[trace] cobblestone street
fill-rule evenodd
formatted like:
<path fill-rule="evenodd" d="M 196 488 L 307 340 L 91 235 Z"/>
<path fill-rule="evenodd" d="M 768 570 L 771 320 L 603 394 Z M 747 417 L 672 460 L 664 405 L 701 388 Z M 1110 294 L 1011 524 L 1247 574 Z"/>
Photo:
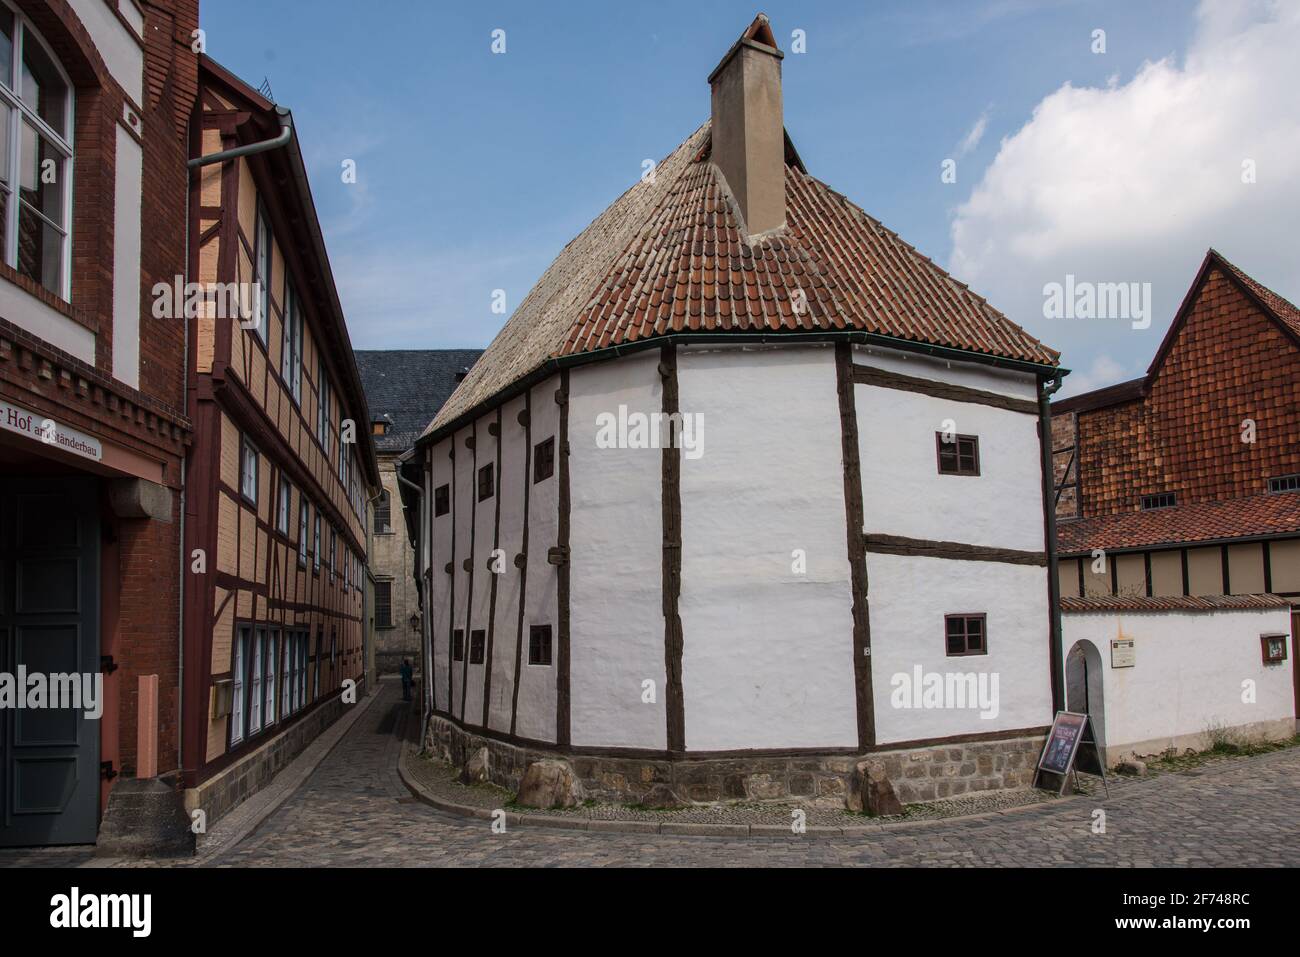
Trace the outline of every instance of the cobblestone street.
<path fill-rule="evenodd" d="M 1300 748 L 1217 762 L 1201 769 L 1126 782 L 1110 799 L 1083 798 L 1049 803 L 1003 815 L 896 825 L 868 837 L 721 838 L 589 832 L 539 827 L 515 827 L 504 834 L 492 834 L 489 821 L 463 818 L 433 809 L 412 797 L 399 777 L 398 760 L 409 718 L 390 682 L 329 755 L 292 795 L 246 839 L 228 850 L 195 863 L 217 867 L 670 866 L 1174 866 L 1300 866 Z M 0 866 L 74 866 L 91 861 L 89 848 L 0 852 Z M 1106 833 L 1093 834 L 1093 810 L 1106 810 Z"/>
<path fill-rule="evenodd" d="M 767 866 L 870 865 L 874 866 L 963 865 L 1243 866 L 1300 865 L 1300 749 L 1217 763 L 1209 768 L 1134 782 L 1111 800 L 1072 800 L 997 817 L 892 827 L 870 838 L 725 839 L 581 832 L 531 827 L 493 835 L 487 822 L 446 815 L 412 799 L 398 777 L 397 764 L 405 716 L 390 685 L 301 789 L 243 843 L 213 863 L 222 866 Z M 1093 808 L 1106 809 L 1106 834 L 1092 834 Z"/>

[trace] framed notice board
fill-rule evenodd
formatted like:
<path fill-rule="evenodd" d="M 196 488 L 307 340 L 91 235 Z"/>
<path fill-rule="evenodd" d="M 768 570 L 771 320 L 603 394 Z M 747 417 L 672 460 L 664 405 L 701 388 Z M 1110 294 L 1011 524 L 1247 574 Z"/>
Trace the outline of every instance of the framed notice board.
<path fill-rule="evenodd" d="M 1103 760 L 1093 734 L 1089 715 L 1062 711 L 1057 713 L 1038 763 L 1034 782 L 1036 787 L 1043 786 L 1039 782 L 1049 778 L 1053 781 L 1052 789 L 1063 792 L 1069 773 L 1074 772 L 1077 784 L 1077 774 L 1080 767 L 1086 772 L 1100 775 L 1108 793 Z"/>

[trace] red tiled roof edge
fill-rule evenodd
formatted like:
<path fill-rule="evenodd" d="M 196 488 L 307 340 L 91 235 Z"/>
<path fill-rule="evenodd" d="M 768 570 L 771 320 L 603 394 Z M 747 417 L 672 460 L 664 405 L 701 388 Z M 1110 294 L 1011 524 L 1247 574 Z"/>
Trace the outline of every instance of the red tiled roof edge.
<path fill-rule="evenodd" d="M 1282 492 L 1221 501 L 1194 503 L 1166 508 L 1058 522 L 1058 553 L 1063 556 L 1086 554 L 1096 549 L 1114 550 L 1135 549 L 1164 545 L 1204 543 L 1300 533 L 1300 493 Z"/>
<path fill-rule="evenodd" d="M 1151 612 L 1174 611 L 1270 610 L 1292 607 L 1292 599 L 1272 594 L 1203 596 L 1167 596 L 1163 597 L 1123 596 L 1063 597 L 1061 601 L 1061 611 L 1069 613 L 1101 613 L 1113 611 Z"/>

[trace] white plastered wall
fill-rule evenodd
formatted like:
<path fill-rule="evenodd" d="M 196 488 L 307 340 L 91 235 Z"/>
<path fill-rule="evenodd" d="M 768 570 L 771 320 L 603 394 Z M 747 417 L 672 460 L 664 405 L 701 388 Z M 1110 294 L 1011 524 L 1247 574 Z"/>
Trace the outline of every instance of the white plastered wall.
<path fill-rule="evenodd" d="M 867 556 L 872 653 L 872 680 L 877 742 L 886 743 L 1041 727 L 1052 721 L 1047 567 L 872 553 Z M 1037 415 L 936 397 L 917 392 L 858 384 L 855 390 L 866 533 L 1039 553 L 1045 550 L 1041 454 Z M 855 364 L 1028 401 L 1036 400 L 1035 377 L 974 363 L 955 362 L 872 347 L 854 347 Z M 977 674 L 997 675 L 997 709 L 952 708 L 895 707 L 895 675 L 915 676 L 917 665 L 927 674 Z M 936 434 L 954 425 L 956 434 L 979 436 L 980 475 L 951 476 L 938 473 Z M 986 614 L 988 654 L 948 657 L 944 616 L 951 614 Z"/>
<path fill-rule="evenodd" d="M 560 409 L 554 398 L 561 383 L 557 375 L 531 388 L 531 436 L 534 446 L 551 436 L 556 437 L 556 470 L 552 479 L 531 486 L 528 512 L 529 532 L 528 569 L 523 639 L 524 643 L 519 683 L 516 734 L 521 737 L 546 742 L 556 741 L 556 705 L 559 644 L 558 595 L 558 568 L 548 562 L 548 550 L 557 544 L 560 458 L 564 438 L 559 435 Z M 527 645 L 530 625 L 551 625 L 554 658 L 549 666 L 529 665 Z"/>
<path fill-rule="evenodd" d="M 859 384 L 855 388 L 866 529 L 868 533 L 1040 552 L 1045 548 L 1040 446 L 1037 415 L 939 398 L 919 393 Z M 905 360 L 894 354 L 856 352 L 856 363 L 920 378 L 1034 400 L 1034 385 L 1018 375 L 914 357 Z M 936 435 L 953 425 L 957 434 L 979 436 L 980 476 L 940 475 L 937 466 Z"/>
<path fill-rule="evenodd" d="M 662 411 L 663 389 L 658 370 L 659 350 L 575 369 L 571 375 L 569 428 L 571 448 L 571 733 L 573 745 L 662 749 L 666 748 L 665 632 L 662 602 L 662 452 L 657 449 L 597 448 L 597 418 L 603 413 L 656 413 Z M 653 701 L 642 701 L 644 681 L 653 681 Z"/>
<path fill-rule="evenodd" d="M 452 545 L 452 512 L 436 517 L 436 489 L 452 483 L 453 462 L 449 455 L 453 442 L 449 437 L 430 447 L 427 454 L 430 465 L 429 482 L 430 491 L 427 503 L 427 513 L 431 531 L 429 536 L 430 588 L 427 610 L 430 619 L 435 701 L 439 712 L 446 713 L 449 699 L 449 680 L 448 655 L 452 612 L 451 589 L 453 578 L 446 571 L 446 565 L 454 560 Z"/>
<path fill-rule="evenodd" d="M 1041 727 L 1052 721 L 1047 573 L 1045 567 L 869 553 L 867 562 L 870 596 L 872 675 L 877 742 L 882 744 Z M 895 706 L 894 691 L 903 684 L 894 677 L 902 674 L 913 682 L 918 665 L 923 674 L 986 675 L 990 691 L 992 676 L 997 675 L 996 715 L 972 707 L 955 708 L 952 700 L 939 708 Z M 987 654 L 948 657 L 944 616 L 951 614 L 986 614 Z"/>
<path fill-rule="evenodd" d="M 681 610 L 684 634 L 683 672 L 686 750 L 854 747 L 857 743 L 851 606 L 839 416 L 833 348 L 814 346 L 774 348 L 681 348 L 677 354 L 681 412 L 704 414 L 704 454 L 694 461 L 683 456 L 681 482 L 683 536 Z M 802 574 L 794 568 L 798 551 L 807 562 Z"/>
<path fill-rule="evenodd" d="M 1294 733 L 1295 699 L 1290 640 L 1287 661 L 1265 665 L 1261 647 L 1262 634 L 1290 634 L 1290 615 L 1287 608 L 1253 610 L 1063 613 L 1062 654 L 1067 657 L 1077 641 L 1090 641 L 1101 655 L 1104 710 L 1104 745 L 1111 764 L 1130 754 L 1151 755 L 1172 748 L 1208 749 L 1214 742 L 1208 731 L 1231 728 L 1242 737 L 1281 737 Z M 1117 638 L 1134 641 L 1135 666 L 1112 668 L 1111 642 Z M 1245 682 L 1253 682 L 1253 702 L 1247 700 Z"/>
<path fill-rule="evenodd" d="M 503 553 L 504 570 L 497 578 L 497 599 L 493 648 L 491 696 L 489 708 L 489 729 L 504 733 L 510 731 L 514 688 L 519 604 L 523 575 L 513 560 L 522 550 L 525 484 L 532 479 L 527 473 L 527 432 L 518 419 L 526 405 L 522 396 L 504 404 L 501 426 L 500 494 L 501 498 L 500 547 Z"/>

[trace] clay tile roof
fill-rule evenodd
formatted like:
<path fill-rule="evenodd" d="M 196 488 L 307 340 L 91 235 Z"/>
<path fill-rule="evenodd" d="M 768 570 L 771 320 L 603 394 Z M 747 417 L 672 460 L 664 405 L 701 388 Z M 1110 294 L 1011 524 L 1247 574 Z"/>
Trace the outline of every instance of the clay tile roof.
<path fill-rule="evenodd" d="M 1061 602 L 1062 611 L 1075 613 L 1123 611 L 1142 612 L 1175 611 L 1181 610 L 1194 611 L 1289 608 L 1292 603 L 1288 598 L 1270 594 L 1252 595 L 1144 597 L 1134 596 L 1062 597 Z"/>
<path fill-rule="evenodd" d="M 1058 523 L 1058 552 L 1063 555 L 1089 553 L 1095 549 L 1112 550 L 1160 545 L 1205 542 L 1300 532 L 1300 493 L 1284 492 L 1230 500 L 1189 504 L 1166 508 L 1066 521 Z"/>
<path fill-rule="evenodd" d="M 1300 308 L 1263 285 L 1245 273 L 1241 269 L 1225 259 L 1216 251 L 1212 251 L 1217 260 L 1257 297 L 1278 321 L 1289 327 L 1295 334 L 1300 335 Z"/>
<path fill-rule="evenodd" d="M 870 216 L 803 170 L 791 143 L 786 146 L 787 226 L 753 243 L 741 233 L 731 199 L 709 157 L 710 126 L 706 123 L 656 167 L 655 175 L 634 185 L 561 252 L 430 426 L 426 438 L 551 362 L 668 335 L 743 333 L 771 335 L 855 331 L 1055 368 L 1060 354 L 1045 346 Z"/>

